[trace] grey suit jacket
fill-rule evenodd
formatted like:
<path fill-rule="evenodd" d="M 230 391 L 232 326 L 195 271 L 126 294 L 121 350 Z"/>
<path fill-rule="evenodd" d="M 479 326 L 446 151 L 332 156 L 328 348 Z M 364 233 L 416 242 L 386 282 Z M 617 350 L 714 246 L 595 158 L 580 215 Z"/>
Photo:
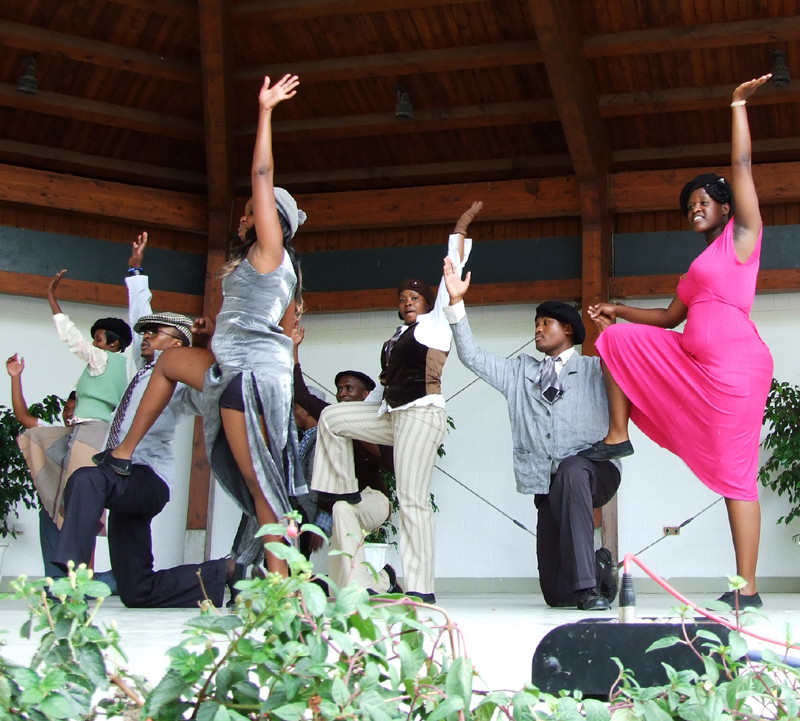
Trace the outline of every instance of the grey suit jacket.
<path fill-rule="evenodd" d="M 525 494 L 548 493 L 551 477 L 561 461 L 605 437 L 608 430 L 608 412 L 606 392 L 599 358 L 573 354 L 559 376 L 563 393 L 552 405 L 545 400 L 535 382 L 541 361 L 524 354 L 508 359 L 492 355 L 479 347 L 471 331 L 468 321 L 466 317 L 451 326 L 458 355 L 464 365 L 504 395 L 507 399 L 513 444 L 513 461 L 517 491 Z"/>

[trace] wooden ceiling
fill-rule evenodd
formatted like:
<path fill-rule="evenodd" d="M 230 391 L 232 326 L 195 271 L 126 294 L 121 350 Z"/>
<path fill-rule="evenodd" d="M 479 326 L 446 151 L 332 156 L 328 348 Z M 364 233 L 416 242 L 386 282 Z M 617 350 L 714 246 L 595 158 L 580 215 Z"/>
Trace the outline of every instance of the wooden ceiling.
<path fill-rule="evenodd" d="M 296 72 L 302 81 L 297 97 L 279 107 L 273 118 L 277 181 L 295 193 L 318 199 L 355 190 L 386 194 L 398 189 L 436 186 L 443 199 L 458 185 L 521 181 L 529 185 L 547 177 L 574 196 L 582 183 L 605 186 L 613 173 L 726 166 L 729 162 L 730 94 L 737 83 L 771 70 L 774 50 L 785 51 L 793 80 L 783 88 L 769 83 L 748 105 L 757 163 L 800 162 L 800 0 L 229 0 L 4 0 L 0 5 L 0 184 L 28 183 L 23 203 L 38 204 L 34 189 L 43 172 L 88 180 L 100 195 L 108 181 L 139 201 L 144 223 L 155 190 L 186 201 L 184 215 L 202 208 L 208 212 L 174 226 L 205 236 L 214 213 L 231 215 L 231 200 L 247 196 L 258 92 L 263 76 Z M 17 85 L 28 57 L 36 58 L 37 93 L 19 92 Z M 398 84 L 407 88 L 414 118 L 395 117 Z M 5 190 L 0 201 L 21 201 L 22 191 Z M 391 225 L 409 222 L 408 213 L 395 213 Z M 113 203 L 106 202 L 101 213 L 113 214 Z M 152 223 L 170 224 L 154 214 Z"/>

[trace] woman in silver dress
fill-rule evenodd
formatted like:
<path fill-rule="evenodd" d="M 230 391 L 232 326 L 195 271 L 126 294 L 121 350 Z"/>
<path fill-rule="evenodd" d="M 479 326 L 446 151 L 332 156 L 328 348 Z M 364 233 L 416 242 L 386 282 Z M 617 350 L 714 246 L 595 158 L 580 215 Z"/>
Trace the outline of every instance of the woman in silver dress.
<path fill-rule="evenodd" d="M 289 193 L 273 186 L 273 167 L 271 118 L 274 107 L 295 95 L 299 79 L 288 74 L 271 86 L 267 76 L 259 94 L 259 116 L 252 168 L 252 186 L 255 223 L 231 249 L 231 259 L 221 268 L 223 300 L 210 350 L 184 347 L 167 350 L 159 357 L 129 433 L 116 448 L 105 453 L 98 461 L 109 464 L 119 473 L 128 473 L 133 450 L 169 401 L 178 381 L 202 391 L 201 405 L 207 451 L 214 475 L 237 503 L 259 525 L 276 522 L 291 509 L 289 498 L 306 491 L 297 473 L 297 437 L 292 410 L 292 340 L 283 333 L 284 317 L 293 322 L 302 305 L 299 262 L 291 241 L 304 216 Z M 286 574 L 286 563 L 267 553 L 267 569 Z M 252 561 L 253 551 L 236 560 L 244 565 Z M 280 541 L 280 537 L 265 536 L 261 542 Z"/>

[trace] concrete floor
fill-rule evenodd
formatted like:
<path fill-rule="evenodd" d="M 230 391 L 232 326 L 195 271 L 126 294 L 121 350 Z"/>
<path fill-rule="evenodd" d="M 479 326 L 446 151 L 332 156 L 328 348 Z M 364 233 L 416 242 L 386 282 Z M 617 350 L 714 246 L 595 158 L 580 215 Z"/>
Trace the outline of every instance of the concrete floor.
<path fill-rule="evenodd" d="M 490 689 L 518 690 L 531 679 L 531 660 L 540 641 L 552 628 L 587 618 L 617 619 L 618 611 L 615 604 L 611 611 L 591 614 L 573 609 L 553 609 L 546 606 L 540 596 L 533 594 L 438 594 L 438 601 L 463 632 L 466 651 L 481 676 L 475 687 Z M 169 662 L 164 652 L 181 641 L 185 622 L 197 613 L 191 609 L 126 609 L 116 596 L 104 602 L 98 615 L 100 623 L 117 622 L 122 639 L 122 646 L 128 656 L 130 670 L 143 675 L 153 683 L 161 678 Z M 800 630 L 800 594 L 761 594 L 764 600 L 763 617 L 747 628 L 771 639 L 785 640 L 787 623 Z M 37 642 L 19 638 L 18 629 L 27 617 L 26 610 L 20 601 L 0 601 L 0 629 L 6 630 L 0 655 L 18 663 L 28 663 Z M 636 616 L 641 619 L 670 617 L 677 602 L 665 593 L 638 593 Z M 768 644 L 749 639 L 750 648 L 761 648 Z M 697 604 L 711 601 L 711 596 L 692 598 Z M 795 642 L 800 644 L 800 631 L 795 632 Z"/>

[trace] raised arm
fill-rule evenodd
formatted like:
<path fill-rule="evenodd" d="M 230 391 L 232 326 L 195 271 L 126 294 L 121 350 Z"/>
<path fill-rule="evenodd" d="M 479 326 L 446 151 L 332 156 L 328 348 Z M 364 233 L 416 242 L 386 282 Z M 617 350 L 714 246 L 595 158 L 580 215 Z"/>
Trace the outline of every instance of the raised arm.
<path fill-rule="evenodd" d="M 482 201 L 474 201 L 469 209 L 462 214 L 456 223 L 453 233 L 459 236 L 458 252 L 459 260 L 463 262 L 464 258 L 464 241 L 467 234 L 469 225 L 477 214 L 479 213 L 483 206 Z"/>
<path fill-rule="evenodd" d="M 152 295 L 149 285 L 149 279 L 144 270 L 144 256 L 148 241 L 148 233 L 144 230 L 132 243 L 131 254 L 129 258 L 127 276 L 125 280 L 128 291 L 128 307 L 129 325 L 133 328 L 138 320 L 143 316 L 152 314 Z M 132 348 L 132 357 L 137 369 L 142 367 L 145 362 L 141 357 L 142 335 L 134 333 Z"/>
<path fill-rule="evenodd" d="M 741 84 L 735 89 L 732 96 L 732 133 L 731 182 L 734 204 L 734 243 L 737 255 L 741 262 L 745 262 L 751 255 L 756 245 L 762 224 L 758 200 L 752 175 L 751 160 L 751 141 L 746 106 L 746 101 L 764 84 L 771 78 L 771 73 Z"/>
<path fill-rule="evenodd" d="M 53 315 L 58 315 L 63 313 L 63 312 L 55 296 L 59 283 L 68 270 L 63 268 L 61 271 L 57 272 L 48 285 L 47 292 L 47 296 L 51 311 Z"/>
<path fill-rule="evenodd" d="M 7 371 L 11 379 L 11 389 L 12 409 L 15 419 L 26 429 L 37 427 L 39 423 L 39 419 L 32 415 L 29 410 L 23 394 L 21 376 L 24 369 L 24 358 L 18 358 L 17 353 L 7 359 L 6 364 Z"/>
<path fill-rule="evenodd" d="M 259 273 L 273 272 L 283 261 L 283 235 L 278 217 L 274 193 L 274 162 L 272 148 L 272 138 L 271 119 L 274 107 L 281 102 L 294 96 L 299 82 L 297 76 L 287 74 L 280 80 L 270 87 L 270 77 L 265 77 L 259 96 L 259 115 L 251 175 L 257 241 L 248 253 L 248 259 Z"/>
<path fill-rule="evenodd" d="M 629 322 L 643 324 L 664 328 L 674 328 L 686 319 L 688 310 L 684 303 L 676 296 L 667 308 L 646 309 L 627 306 L 622 304 L 602 303 L 590 306 L 587 310 L 589 316 L 601 331 L 617 318 L 625 320 Z"/>

